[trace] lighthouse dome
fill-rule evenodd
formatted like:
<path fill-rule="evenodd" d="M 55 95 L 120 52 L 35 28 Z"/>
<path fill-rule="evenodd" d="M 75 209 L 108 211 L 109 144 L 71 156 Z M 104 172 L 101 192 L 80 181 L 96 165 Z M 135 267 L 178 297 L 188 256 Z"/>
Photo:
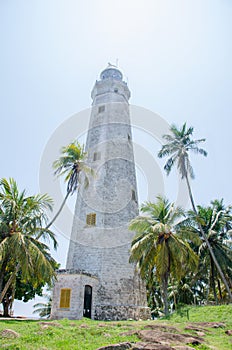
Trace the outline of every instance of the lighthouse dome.
<path fill-rule="evenodd" d="M 123 77 L 123 76 L 121 72 L 118 68 L 118 67 L 109 63 L 107 68 L 103 70 L 101 74 L 100 75 L 101 80 L 110 79 L 112 79 L 122 81 Z"/>

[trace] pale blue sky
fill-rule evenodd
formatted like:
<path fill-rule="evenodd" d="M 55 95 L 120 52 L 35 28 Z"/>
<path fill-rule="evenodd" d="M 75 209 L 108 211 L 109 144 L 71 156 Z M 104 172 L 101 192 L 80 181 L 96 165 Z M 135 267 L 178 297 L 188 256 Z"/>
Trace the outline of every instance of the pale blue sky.
<path fill-rule="evenodd" d="M 206 137 L 207 141 L 204 146 L 208 152 L 208 158 L 192 157 L 196 176 L 193 186 L 195 197 L 198 203 L 207 204 L 211 199 L 224 197 L 226 203 L 232 203 L 231 174 L 231 158 L 232 63 L 232 2 L 228 0 L 140 0 L 101 0 L 95 1 L 85 0 L 0 0 L 0 43 L 1 47 L 0 64 L 1 152 L 1 177 L 15 177 L 21 189 L 26 188 L 29 194 L 39 192 L 38 173 L 41 159 L 45 145 L 56 128 L 67 118 L 91 105 L 90 93 L 94 83 L 102 69 L 110 62 L 115 63 L 117 58 L 127 78 L 132 95 L 131 103 L 161 114 L 170 123 L 176 122 L 179 126 L 185 121 L 194 126 L 197 138 Z M 56 256 L 62 263 L 65 259 L 65 252 L 63 248 Z M 68 245 L 58 236 L 63 247 Z"/>

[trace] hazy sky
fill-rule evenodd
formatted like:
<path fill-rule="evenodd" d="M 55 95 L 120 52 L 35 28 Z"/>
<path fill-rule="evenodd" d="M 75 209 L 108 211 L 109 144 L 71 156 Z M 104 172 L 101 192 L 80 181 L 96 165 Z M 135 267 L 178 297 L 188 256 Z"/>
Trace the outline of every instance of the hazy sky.
<path fill-rule="evenodd" d="M 1 177 L 14 177 L 21 189 L 27 188 L 28 194 L 40 192 L 38 177 L 41 159 L 46 145 L 55 129 L 70 116 L 91 106 L 90 93 L 95 81 L 108 62 L 115 63 L 118 59 L 132 94 L 131 103 L 148 109 L 159 114 L 169 123 L 182 124 L 186 121 L 195 127 L 195 138 L 207 138 L 204 148 L 208 151 L 208 158 L 192 157 L 196 176 L 193 186 L 196 201 L 201 204 L 208 204 L 211 199 L 224 197 L 226 204 L 232 203 L 231 172 L 231 123 L 232 85 L 232 2 L 228 0 L 145 0 L 141 1 L 133 0 L 81 0 L 0 0 L 0 42 L 1 46 L 0 65 L 1 151 Z M 68 242 L 59 231 L 58 236 L 62 247 L 55 256 L 64 265 Z M 163 162 L 157 159 L 155 150 L 154 157 L 161 168 Z M 142 199 L 143 189 L 139 188 Z M 21 312 L 28 313 L 27 307 Z M 176 181 L 175 176 L 169 181 Z"/>

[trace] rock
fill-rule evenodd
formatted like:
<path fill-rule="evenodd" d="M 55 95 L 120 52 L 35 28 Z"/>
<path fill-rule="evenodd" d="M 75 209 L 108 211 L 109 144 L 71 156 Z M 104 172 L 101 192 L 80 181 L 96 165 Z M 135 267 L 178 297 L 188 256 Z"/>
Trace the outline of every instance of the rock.
<path fill-rule="evenodd" d="M 149 324 L 144 327 L 144 329 L 148 329 L 149 327 L 149 329 L 158 330 L 166 332 L 166 331 L 173 332 L 178 332 L 180 331 L 176 328 L 172 326 L 170 326 L 163 324 Z"/>
<path fill-rule="evenodd" d="M 225 327 L 225 323 L 219 322 L 197 322 L 190 325 L 194 326 L 199 325 L 199 326 L 211 328 L 218 328 L 223 327 L 221 328 Z"/>
<path fill-rule="evenodd" d="M 166 345 L 171 345 L 172 343 L 179 344 L 190 344 L 197 345 L 202 343 L 203 339 L 199 337 L 195 336 L 192 336 L 188 334 L 178 334 L 166 332 L 150 330 L 142 330 L 138 332 L 138 334 L 139 338 L 146 342 L 150 342 L 159 343 Z"/>
<path fill-rule="evenodd" d="M 225 333 L 230 336 L 232 336 L 232 330 L 227 330 Z"/>
<path fill-rule="evenodd" d="M 205 335 L 205 333 L 201 331 L 197 331 L 196 334 L 200 337 L 206 336 Z"/>
<path fill-rule="evenodd" d="M 47 322 L 43 321 L 45 322 L 39 322 L 39 323 L 41 326 L 41 328 L 45 329 L 49 327 L 62 327 L 62 325 L 56 322 Z"/>
<path fill-rule="evenodd" d="M 132 350 L 174 350 L 174 348 L 167 345 L 151 343 L 143 342 L 139 342 L 135 344 L 134 344 L 132 348 Z"/>
<path fill-rule="evenodd" d="M 196 332 L 205 332 L 208 330 L 202 327 L 190 325 L 187 325 L 185 328 L 185 330 L 192 330 Z"/>
<path fill-rule="evenodd" d="M 42 330 L 43 329 L 47 329 L 51 327 L 48 325 L 41 325 Z"/>
<path fill-rule="evenodd" d="M 101 347 L 96 350 L 123 350 L 132 349 L 131 344 L 127 342 L 124 343 L 114 344 Z"/>
<path fill-rule="evenodd" d="M 2 336 L 0 337 L 7 338 L 18 338 L 20 336 L 19 333 L 16 332 L 16 331 L 9 329 L 4 329 L 6 330 L 2 330 L 0 334 Z"/>
<path fill-rule="evenodd" d="M 88 329 L 90 327 L 86 324 L 82 324 L 78 326 L 80 327 L 78 328 L 83 328 Z"/>
<path fill-rule="evenodd" d="M 138 335 L 138 331 L 136 330 L 130 330 L 132 331 L 123 332 L 118 335 L 122 336 L 125 336 Z"/>
<path fill-rule="evenodd" d="M 188 346 L 175 346 L 174 349 L 177 350 L 194 350 L 196 349 Z"/>

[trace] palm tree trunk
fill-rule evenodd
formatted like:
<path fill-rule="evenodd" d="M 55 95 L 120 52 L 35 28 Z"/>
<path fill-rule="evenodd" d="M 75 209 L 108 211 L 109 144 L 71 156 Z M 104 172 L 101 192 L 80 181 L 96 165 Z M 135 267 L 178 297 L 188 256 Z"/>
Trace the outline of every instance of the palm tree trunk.
<path fill-rule="evenodd" d="M 216 304 L 217 306 L 218 304 L 218 299 L 216 291 L 215 278 L 215 272 L 214 263 L 212 257 L 210 256 L 211 272 L 211 283 L 213 291 L 214 297 Z"/>
<path fill-rule="evenodd" d="M 3 306 L 3 317 L 10 317 L 9 309 L 10 305 L 10 301 L 8 297 L 7 297 L 5 301 L 4 299 Z"/>
<path fill-rule="evenodd" d="M 217 281 L 219 294 L 221 302 L 222 302 L 222 298 L 223 299 L 221 287 L 220 280 L 218 279 Z"/>
<path fill-rule="evenodd" d="M 209 250 L 211 256 L 215 265 L 222 280 L 225 286 L 229 296 L 230 301 L 232 301 L 232 294 L 230 288 L 224 275 L 219 264 L 218 263 L 211 246 L 206 236 L 200 223 L 198 223 L 198 226 L 203 238 L 204 238 L 205 241 Z M 193 196 L 190 185 L 189 181 L 188 176 L 189 175 L 185 174 L 185 177 L 188 189 L 189 195 L 193 210 L 194 211 L 197 216 L 198 214 L 194 201 Z"/>
<path fill-rule="evenodd" d="M 165 273 L 162 279 L 162 292 L 164 308 L 164 312 L 165 316 L 168 316 L 169 312 L 168 303 L 168 273 L 169 272 Z"/>
<path fill-rule="evenodd" d="M 45 229 L 49 229 L 50 227 L 55 221 L 61 212 L 71 192 L 72 191 L 67 191 L 66 195 L 59 209 L 53 218 L 45 228 Z"/>
<path fill-rule="evenodd" d="M 3 285 L 4 277 L 4 272 L 6 268 L 6 261 L 4 261 L 1 268 L 0 275 L 0 293 L 1 293 Z"/>
<path fill-rule="evenodd" d="M 4 287 L 0 295 L 0 304 L 1 304 L 9 288 L 13 282 L 20 268 L 20 266 L 21 265 L 17 264 L 15 271 L 12 273 Z"/>

